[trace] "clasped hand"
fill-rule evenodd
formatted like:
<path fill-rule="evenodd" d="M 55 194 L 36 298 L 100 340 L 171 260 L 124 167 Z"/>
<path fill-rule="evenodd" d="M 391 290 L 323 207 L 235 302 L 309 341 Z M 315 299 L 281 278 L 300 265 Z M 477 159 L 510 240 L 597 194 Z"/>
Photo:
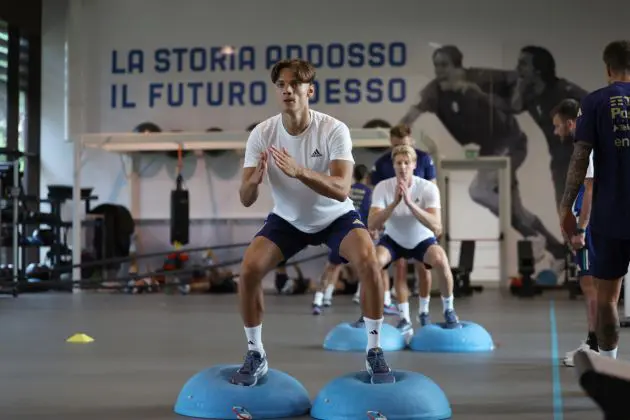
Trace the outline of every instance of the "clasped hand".
<path fill-rule="evenodd" d="M 295 161 L 293 157 L 289 154 L 286 148 L 279 149 L 273 146 L 271 146 L 269 150 L 273 158 L 275 163 L 282 172 L 286 175 L 292 178 L 296 178 L 300 173 L 302 169 Z"/>
<path fill-rule="evenodd" d="M 279 169 L 288 176 L 293 178 L 297 177 L 302 169 L 289 154 L 285 147 L 281 150 L 271 146 L 268 150 L 260 153 L 257 167 L 249 179 L 250 183 L 258 185 L 262 183 L 263 179 L 268 167 L 268 160 L 270 154 Z"/>
<path fill-rule="evenodd" d="M 395 204 L 397 205 L 403 200 L 407 206 L 412 202 L 410 194 L 410 190 L 403 180 L 398 180 L 395 192 Z"/>
<path fill-rule="evenodd" d="M 265 174 L 267 170 L 268 159 L 268 155 L 266 151 L 260 153 L 258 163 L 254 171 L 248 180 L 252 184 L 259 185 L 262 183 Z"/>
<path fill-rule="evenodd" d="M 569 209 L 560 209 L 560 213 L 561 229 L 562 235 L 565 241 L 570 246 L 572 253 L 581 249 L 585 246 L 585 235 L 583 234 L 577 233 L 577 222 L 576 218 Z"/>

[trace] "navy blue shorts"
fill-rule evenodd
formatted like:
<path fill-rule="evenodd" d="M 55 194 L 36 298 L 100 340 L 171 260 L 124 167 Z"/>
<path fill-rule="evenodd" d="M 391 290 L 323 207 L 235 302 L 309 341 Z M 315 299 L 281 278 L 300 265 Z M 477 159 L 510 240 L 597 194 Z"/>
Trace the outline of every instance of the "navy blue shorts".
<path fill-rule="evenodd" d="M 301 231 L 282 218 L 273 213 L 270 213 L 261 229 L 255 236 L 261 236 L 267 238 L 279 248 L 283 255 L 284 259 L 283 263 L 308 246 L 317 246 L 322 244 L 326 244 L 330 250 L 329 257 L 329 261 L 339 264 L 344 264 L 348 262 L 339 254 L 340 244 L 350 231 L 358 228 L 367 229 L 361 221 L 359 214 L 356 211 L 352 210 L 333 221 L 329 226 L 318 232 L 314 233 L 306 233 Z"/>
<path fill-rule="evenodd" d="M 338 252 L 333 252 L 331 249 L 328 254 L 328 262 L 333 265 L 338 265 L 345 264 L 346 262 L 339 254 Z"/>
<path fill-rule="evenodd" d="M 607 280 L 615 280 L 623 277 L 626 275 L 630 261 L 630 239 L 623 239 L 613 238 L 591 231 L 591 241 L 593 252 L 591 259 L 591 271 L 593 276 L 598 279 Z"/>
<path fill-rule="evenodd" d="M 340 256 L 338 252 L 336 253 L 331 252 L 333 251 L 329 251 L 328 256 L 328 261 L 330 264 L 337 265 L 346 264 L 347 262 Z M 373 240 L 374 245 L 377 245 L 378 241 L 379 240 L 375 240 L 374 242 Z"/>
<path fill-rule="evenodd" d="M 574 257 L 574 261 L 578 268 L 578 277 L 585 276 L 591 276 L 592 274 L 591 268 L 594 255 L 590 231 L 591 230 L 587 229 L 585 235 L 585 247 L 577 251 Z"/>
<path fill-rule="evenodd" d="M 406 260 L 413 259 L 419 262 L 424 262 L 423 259 L 426 252 L 429 247 L 438 243 L 437 239 L 435 237 L 431 237 L 421 242 L 413 249 L 408 249 L 401 246 L 390 237 L 388 235 L 384 235 L 378 243 L 378 246 L 383 246 L 390 252 L 391 258 L 390 263 L 399 259 L 402 258 Z M 425 263 L 425 265 L 428 269 L 432 269 L 429 265 Z M 389 264 L 388 265 L 383 268 L 387 268 Z"/>

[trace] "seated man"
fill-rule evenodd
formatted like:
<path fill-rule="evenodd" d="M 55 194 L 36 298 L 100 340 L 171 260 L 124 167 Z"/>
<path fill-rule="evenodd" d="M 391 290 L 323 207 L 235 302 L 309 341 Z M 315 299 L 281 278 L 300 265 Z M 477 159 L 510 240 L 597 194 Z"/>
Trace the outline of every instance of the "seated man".
<path fill-rule="evenodd" d="M 441 279 L 441 290 L 444 315 L 448 329 L 460 326 L 459 321 L 453 307 L 453 278 L 447 257 L 443 249 L 438 245 L 436 236 L 441 232 L 440 195 L 436 185 L 413 174 L 416 163 L 416 152 L 411 146 L 401 145 L 393 148 L 392 153 L 396 177 L 381 181 L 375 188 L 368 220 L 370 229 L 380 229 L 384 226 L 384 234 L 377 246 L 377 258 L 383 267 L 400 258 L 411 259 L 422 262 L 429 267 L 435 268 Z M 406 336 L 413 334 L 408 301 L 400 301 L 399 306 L 401 320 L 397 328 Z M 421 325 L 428 323 L 428 313 L 419 313 Z"/>

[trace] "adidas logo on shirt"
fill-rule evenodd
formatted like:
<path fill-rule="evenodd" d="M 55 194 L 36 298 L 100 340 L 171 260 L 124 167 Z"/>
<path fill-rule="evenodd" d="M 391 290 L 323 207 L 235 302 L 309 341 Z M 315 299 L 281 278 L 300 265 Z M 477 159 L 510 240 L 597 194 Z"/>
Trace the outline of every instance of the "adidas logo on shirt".
<path fill-rule="evenodd" d="M 311 157 L 320 157 L 324 156 L 318 151 L 320 150 L 316 149 L 315 150 L 311 155 Z"/>

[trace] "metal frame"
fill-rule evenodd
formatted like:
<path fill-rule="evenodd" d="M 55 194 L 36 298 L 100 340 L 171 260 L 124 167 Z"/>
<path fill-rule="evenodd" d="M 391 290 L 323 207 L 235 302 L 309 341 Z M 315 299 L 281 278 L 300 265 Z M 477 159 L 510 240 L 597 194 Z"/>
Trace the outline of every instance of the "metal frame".
<path fill-rule="evenodd" d="M 19 164 L 19 159 L 7 162 L 3 162 L 3 165 L 10 166 L 13 173 L 13 184 L 11 187 L 10 197 L 5 200 L 11 203 L 12 215 L 12 258 L 12 273 L 14 285 L 16 285 L 19 280 L 20 254 L 19 240 L 20 230 L 19 215 L 20 193 Z M 4 186 L 0 180 L 0 191 L 2 191 Z M 2 238 L 1 231 L 0 232 L 0 243 Z M 1 201 L 5 201 L 3 197 Z"/>
<path fill-rule="evenodd" d="M 499 171 L 499 224 L 500 238 L 496 238 L 500 241 L 500 275 L 499 284 L 504 285 L 509 284 L 509 268 L 514 256 L 509 253 L 509 246 L 512 242 L 511 235 L 511 166 L 509 157 L 479 157 L 472 159 L 440 159 L 436 164 L 438 171 L 438 186 L 441 192 L 443 205 L 442 207 L 443 229 L 442 244 L 448 256 L 450 252 L 445 239 L 449 237 L 450 221 L 450 204 L 448 200 L 448 196 L 446 179 L 448 172 L 457 171 L 474 171 L 482 169 L 490 169 Z"/>

